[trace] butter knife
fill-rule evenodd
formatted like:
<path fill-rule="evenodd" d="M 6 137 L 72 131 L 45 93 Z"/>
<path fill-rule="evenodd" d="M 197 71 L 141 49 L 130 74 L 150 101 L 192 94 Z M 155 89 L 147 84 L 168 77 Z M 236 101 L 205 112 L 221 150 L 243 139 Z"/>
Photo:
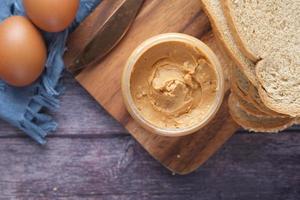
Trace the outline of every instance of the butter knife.
<path fill-rule="evenodd" d="M 90 65 L 98 62 L 110 52 L 120 41 L 124 36 L 133 22 L 143 4 L 144 0 L 124 0 L 120 5 L 108 18 L 104 23 L 100 25 L 92 35 L 91 39 L 87 43 L 81 52 L 74 59 L 73 55 L 69 56 L 67 50 L 65 57 L 71 57 L 73 58 L 71 62 L 67 63 L 67 69 L 74 75 L 78 74 L 81 70 Z"/>

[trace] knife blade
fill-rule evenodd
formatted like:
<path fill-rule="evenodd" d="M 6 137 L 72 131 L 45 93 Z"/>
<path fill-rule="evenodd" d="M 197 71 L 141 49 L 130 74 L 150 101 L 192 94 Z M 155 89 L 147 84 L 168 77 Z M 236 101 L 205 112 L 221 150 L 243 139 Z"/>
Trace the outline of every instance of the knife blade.
<path fill-rule="evenodd" d="M 88 43 L 84 49 L 68 67 L 68 70 L 73 74 L 77 74 L 83 69 L 91 64 L 99 61 L 109 53 L 121 40 L 127 32 L 129 28 L 133 22 L 144 2 L 144 0 L 125 0 L 122 3 L 93 35 L 92 39 Z"/>

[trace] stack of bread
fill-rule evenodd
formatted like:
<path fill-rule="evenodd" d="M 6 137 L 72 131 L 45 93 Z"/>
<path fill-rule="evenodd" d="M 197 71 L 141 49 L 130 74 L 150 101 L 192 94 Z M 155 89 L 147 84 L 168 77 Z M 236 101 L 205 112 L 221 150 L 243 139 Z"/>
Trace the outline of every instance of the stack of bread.
<path fill-rule="evenodd" d="M 203 7 L 209 18 L 216 35 L 237 65 L 231 69 L 231 94 L 229 98 L 229 106 L 230 112 L 234 120 L 240 125 L 246 129 L 257 132 L 277 132 L 299 123 L 300 109 L 300 0 L 201 0 Z"/>

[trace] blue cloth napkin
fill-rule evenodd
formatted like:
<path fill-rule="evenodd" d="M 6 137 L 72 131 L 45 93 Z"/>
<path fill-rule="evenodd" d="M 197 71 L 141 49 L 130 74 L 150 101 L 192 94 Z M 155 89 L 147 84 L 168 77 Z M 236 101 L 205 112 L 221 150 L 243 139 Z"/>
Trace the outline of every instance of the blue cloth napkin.
<path fill-rule="evenodd" d="M 46 143 L 45 138 L 48 133 L 56 130 L 57 124 L 47 112 L 50 109 L 59 109 L 59 102 L 58 98 L 63 89 L 61 78 L 64 68 L 64 63 L 62 57 L 65 50 L 65 43 L 69 33 L 99 4 L 101 0 L 80 0 L 80 8 L 74 21 L 68 29 L 62 32 L 56 33 L 52 33 L 42 32 L 48 48 L 48 57 L 44 73 L 38 81 L 30 86 L 22 88 L 18 88 L 10 86 L 0 80 L 0 118 L 6 121 L 25 132 L 29 136 L 37 142 L 41 144 Z M 25 15 L 22 3 L 22 0 L 1 0 L 0 5 L 0 21 L 12 15 Z"/>

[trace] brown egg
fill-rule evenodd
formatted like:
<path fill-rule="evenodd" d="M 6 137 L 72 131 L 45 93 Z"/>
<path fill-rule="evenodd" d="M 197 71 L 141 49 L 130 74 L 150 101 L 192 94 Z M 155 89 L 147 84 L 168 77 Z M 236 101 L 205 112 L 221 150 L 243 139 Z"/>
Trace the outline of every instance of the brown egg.
<path fill-rule="evenodd" d="M 27 16 L 31 19 L 34 24 L 43 30 L 50 32 L 58 32 L 63 30 L 69 26 L 75 18 L 77 11 L 79 7 L 79 0 L 23 0 L 23 4 L 26 11 Z"/>
<path fill-rule="evenodd" d="M 34 25 L 26 18 L 21 16 L 12 16 L 3 21 L 0 25 L 0 78 L 9 84 L 16 86 L 24 86 L 28 85 L 32 83 L 40 76 L 43 71 L 47 56 L 47 52 L 45 44 L 41 35 Z"/>

